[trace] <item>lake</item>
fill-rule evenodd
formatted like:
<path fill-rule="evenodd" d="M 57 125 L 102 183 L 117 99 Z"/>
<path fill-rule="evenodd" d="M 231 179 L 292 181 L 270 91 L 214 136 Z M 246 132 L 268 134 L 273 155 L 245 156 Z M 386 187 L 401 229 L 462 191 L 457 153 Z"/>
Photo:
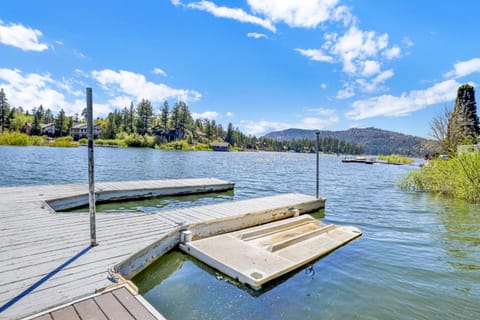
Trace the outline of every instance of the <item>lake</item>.
<path fill-rule="evenodd" d="M 380 165 L 344 164 L 339 156 L 320 156 L 320 195 L 327 198 L 326 209 L 318 216 L 326 223 L 356 226 L 362 230 L 363 236 L 303 269 L 280 279 L 260 292 L 254 292 L 236 284 L 197 261 L 177 252 L 170 253 L 135 279 L 144 297 L 169 319 L 450 319 L 480 319 L 480 205 L 438 197 L 433 195 L 400 190 L 396 185 L 400 178 L 417 167 Z M 288 192 L 315 193 L 315 155 L 288 153 L 249 153 L 183 152 L 136 149 L 95 148 L 96 181 L 106 181 L 214 177 L 236 182 L 234 194 L 208 195 L 133 204 L 148 211 L 157 208 L 228 201 Z M 87 148 L 10 147 L 0 146 L 0 186 L 87 182 Z"/>

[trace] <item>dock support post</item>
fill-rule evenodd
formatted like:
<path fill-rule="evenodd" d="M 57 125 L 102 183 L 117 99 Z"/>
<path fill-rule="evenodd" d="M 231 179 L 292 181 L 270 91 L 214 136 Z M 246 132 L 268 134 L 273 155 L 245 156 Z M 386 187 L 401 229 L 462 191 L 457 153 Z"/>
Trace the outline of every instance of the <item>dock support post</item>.
<path fill-rule="evenodd" d="M 89 192 L 89 206 L 90 228 L 90 243 L 92 247 L 97 245 L 96 238 L 96 222 L 95 216 L 96 212 L 95 203 L 95 195 L 94 172 L 94 148 L 93 150 L 94 142 L 93 125 L 92 88 L 86 88 L 87 100 L 87 127 L 88 149 L 88 170 Z"/>
<path fill-rule="evenodd" d="M 319 136 L 320 132 L 317 131 L 316 134 L 316 191 L 315 195 L 318 200 L 319 197 Z"/>

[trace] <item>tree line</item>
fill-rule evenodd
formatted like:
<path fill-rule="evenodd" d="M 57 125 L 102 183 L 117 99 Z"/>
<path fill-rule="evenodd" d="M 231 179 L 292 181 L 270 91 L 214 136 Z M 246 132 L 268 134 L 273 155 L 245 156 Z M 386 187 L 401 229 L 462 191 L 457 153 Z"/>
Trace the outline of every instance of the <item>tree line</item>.
<path fill-rule="evenodd" d="M 101 126 L 101 139 L 118 139 L 130 135 L 155 137 L 155 144 L 162 144 L 180 140 L 186 141 L 190 144 L 200 143 L 209 144 L 213 142 L 227 142 L 234 148 L 241 150 L 287 151 L 302 152 L 315 152 L 315 141 L 306 139 L 290 141 L 278 141 L 274 139 L 246 134 L 242 132 L 231 123 L 225 128 L 214 120 L 203 118 L 193 119 L 192 114 L 187 104 L 183 101 L 177 101 L 172 107 L 166 100 L 156 113 L 150 100 L 142 99 L 136 106 L 132 101 L 129 106 L 122 109 L 116 109 L 108 114 L 106 118 L 98 118 L 94 121 Z M 22 107 L 10 108 L 5 92 L 1 88 L 0 93 L 0 130 L 18 131 L 32 135 L 43 135 L 42 126 L 53 123 L 55 130 L 55 136 L 59 137 L 69 135 L 70 129 L 76 124 L 86 122 L 86 108 L 79 114 L 67 116 L 62 108 L 55 116 L 51 110 L 41 105 L 37 108 L 25 111 Z M 364 154 L 364 147 L 333 138 L 320 138 L 320 151 L 325 153 L 348 154 Z"/>

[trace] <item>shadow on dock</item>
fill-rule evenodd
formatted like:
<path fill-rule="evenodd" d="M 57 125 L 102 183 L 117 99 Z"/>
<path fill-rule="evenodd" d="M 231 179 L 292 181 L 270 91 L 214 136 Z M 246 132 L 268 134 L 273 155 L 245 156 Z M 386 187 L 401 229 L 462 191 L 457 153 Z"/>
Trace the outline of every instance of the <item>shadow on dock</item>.
<path fill-rule="evenodd" d="M 33 291 L 65 268 L 92 249 L 92 247 L 90 246 L 81 251 L 65 262 L 40 279 L 22 292 L 7 302 L 2 306 L 0 306 L 0 314 L 19 301 Z"/>

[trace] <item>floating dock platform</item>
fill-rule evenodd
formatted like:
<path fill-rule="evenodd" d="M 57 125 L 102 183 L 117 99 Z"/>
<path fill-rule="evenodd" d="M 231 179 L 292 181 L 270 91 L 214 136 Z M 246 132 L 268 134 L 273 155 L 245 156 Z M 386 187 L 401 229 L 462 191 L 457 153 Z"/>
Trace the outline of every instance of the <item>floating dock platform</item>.
<path fill-rule="evenodd" d="M 96 218 L 98 247 L 90 247 L 90 229 L 88 213 L 56 213 L 61 209 L 87 204 L 88 184 L 71 184 L 66 185 L 55 185 L 0 188 L 0 288 L 0 319 L 18 319 L 40 313 L 90 296 L 128 279 L 150 264 L 159 256 L 178 244 L 180 240 L 180 231 L 186 227 L 200 238 L 206 237 L 288 217 L 292 215 L 288 209 L 294 207 L 302 213 L 324 208 L 325 200 L 306 195 L 293 193 L 261 198 L 226 202 L 210 205 L 161 211 L 154 214 L 136 213 L 97 213 Z M 216 179 L 183 179 L 175 180 L 96 183 L 96 192 L 99 198 L 105 201 L 131 198 L 146 198 L 154 196 L 198 193 L 230 190 L 234 187 L 233 183 Z"/>
<path fill-rule="evenodd" d="M 358 237 L 362 234 L 358 228 L 346 226 L 327 225 L 309 215 L 303 215 L 265 224 L 260 226 L 245 229 L 199 240 L 191 241 L 186 240 L 179 246 L 182 250 L 214 268 L 221 271 L 241 283 L 246 284 L 256 290 L 260 289 L 262 285 L 302 266 L 331 252 Z"/>

